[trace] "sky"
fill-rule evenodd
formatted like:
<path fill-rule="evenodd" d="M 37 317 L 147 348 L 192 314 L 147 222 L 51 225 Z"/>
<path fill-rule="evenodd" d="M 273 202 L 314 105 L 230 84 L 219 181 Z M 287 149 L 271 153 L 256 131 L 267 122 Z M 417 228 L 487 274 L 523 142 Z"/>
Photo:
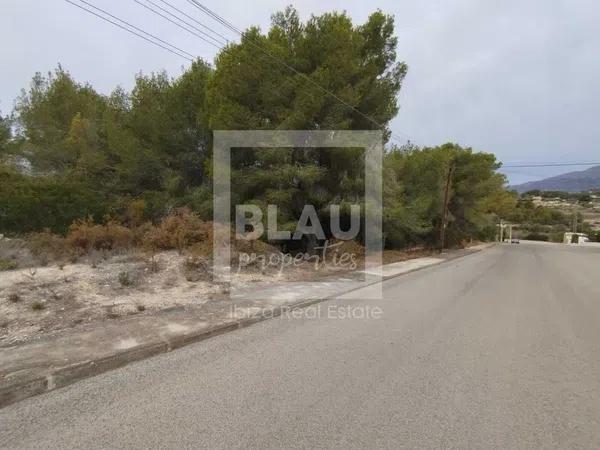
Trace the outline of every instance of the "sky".
<path fill-rule="evenodd" d="M 331 0 L 304 0 L 293 3 L 303 19 L 329 11 L 346 11 L 357 25 L 363 22 L 377 8 L 395 17 L 399 59 L 407 63 L 409 70 L 399 97 L 400 112 L 390 125 L 393 133 L 418 145 L 428 146 L 451 142 L 494 153 L 505 164 L 599 161 L 600 119 L 600 34 L 596 31 L 600 18 L 600 4 L 591 0 L 433 0 L 426 2 L 398 0 L 345 1 Z M 22 88 L 26 88 L 35 72 L 48 72 L 60 64 L 80 82 L 90 82 L 99 92 L 108 93 L 118 85 L 130 90 L 136 73 L 165 70 L 172 76 L 179 75 L 189 62 L 109 24 L 62 0 L 3 0 L 0 21 L 0 112 L 8 114 Z M 85 0 L 211 63 L 218 49 L 148 11 L 133 0 Z M 267 31 L 272 12 L 284 9 L 291 0 L 227 1 L 199 0 L 240 29 L 256 24 Z M 504 168 L 512 185 L 586 167 Z M 232 40 L 239 38 L 184 0 L 168 0 L 173 5 Z"/>

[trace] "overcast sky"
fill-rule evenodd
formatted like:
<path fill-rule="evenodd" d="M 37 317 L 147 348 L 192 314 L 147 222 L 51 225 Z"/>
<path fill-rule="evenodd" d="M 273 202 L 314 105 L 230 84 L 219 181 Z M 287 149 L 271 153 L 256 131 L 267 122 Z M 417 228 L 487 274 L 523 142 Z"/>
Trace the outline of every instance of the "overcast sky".
<path fill-rule="evenodd" d="M 356 2 L 331 0 L 307 0 L 293 3 L 303 18 L 333 10 L 346 10 L 356 23 L 362 23 L 376 7 L 395 16 L 399 41 L 398 56 L 408 64 L 409 71 L 400 96 L 401 111 L 392 124 L 393 132 L 420 145 L 434 145 L 449 141 L 495 153 L 504 163 L 599 161 L 600 124 L 600 32 L 600 4 L 591 0 L 499 0 L 495 1 L 467 0 L 428 1 L 376 0 Z M 11 110 L 14 100 L 36 71 L 48 72 L 60 62 L 79 81 L 88 81 L 101 93 L 109 93 L 117 84 L 130 90 L 135 73 L 165 70 L 176 76 L 188 62 L 96 18 L 62 0 L 2 0 L 0 19 L 1 64 L 0 109 L 4 115 Z M 132 0 L 86 0 L 212 63 L 217 49 L 149 12 Z M 241 29 L 254 24 L 266 30 L 273 12 L 284 8 L 291 0 L 230 1 L 200 0 Z M 506 169 L 513 184 L 575 169 L 571 168 L 534 169 Z M 173 4 L 212 28 L 235 39 L 233 35 L 183 0 L 168 0 Z"/>

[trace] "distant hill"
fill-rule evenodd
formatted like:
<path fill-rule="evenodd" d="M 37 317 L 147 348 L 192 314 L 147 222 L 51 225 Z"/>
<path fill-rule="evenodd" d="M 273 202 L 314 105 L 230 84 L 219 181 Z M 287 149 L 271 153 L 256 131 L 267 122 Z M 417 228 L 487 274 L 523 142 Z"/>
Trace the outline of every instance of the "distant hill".
<path fill-rule="evenodd" d="M 600 188 L 600 166 L 595 166 L 587 170 L 571 172 L 556 176 L 537 181 L 529 182 L 513 186 L 509 187 L 521 193 L 532 190 L 553 191 L 578 192 L 587 191 Z"/>

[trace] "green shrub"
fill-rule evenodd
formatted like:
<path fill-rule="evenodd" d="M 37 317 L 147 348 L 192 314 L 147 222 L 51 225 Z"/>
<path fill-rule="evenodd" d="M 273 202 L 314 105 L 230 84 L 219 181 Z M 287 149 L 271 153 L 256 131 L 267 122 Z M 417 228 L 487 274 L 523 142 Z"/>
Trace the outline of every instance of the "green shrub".
<path fill-rule="evenodd" d="M 11 168 L 0 165 L 0 222 L 0 232 L 26 233 L 47 229 L 57 233 L 65 233 L 71 223 L 78 218 L 90 216 L 101 217 L 106 209 L 104 196 L 94 193 L 80 183 L 64 179 L 58 176 L 34 177 L 25 175 Z"/>
<path fill-rule="evenodd" d="M 119 282 L 121 286 L 125 287 L 133 285 L 133 280 L 129 273 L 129 272 L 124 271 L 119 273 L 118 278 Z"/>
<path fill-rule="evenodd" d="M 0 259 L 0 271 L 5 271 L 17 269 L 18 265 L 16 261 L 3 259 Z"/>
<path fill-rule="evenodd" d="M 35 311 L 39 311 L 44 309 L 45 307 L 43 303 L 39 301 L 34 301 L 31 305 L 31 309 Z"/>

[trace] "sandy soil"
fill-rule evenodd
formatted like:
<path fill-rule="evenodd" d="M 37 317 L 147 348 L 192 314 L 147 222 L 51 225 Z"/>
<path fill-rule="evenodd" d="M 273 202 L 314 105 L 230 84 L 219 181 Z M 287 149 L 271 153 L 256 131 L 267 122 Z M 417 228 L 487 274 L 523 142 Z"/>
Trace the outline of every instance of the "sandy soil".
<path fill-rule="evenodd" d="M 182 306 L 193 307 L 215 299 L 227 298 L 229 288 L 212 282 L 212 269 L 208 257 L 181 255 L 176 251 L 167 251 L 150 256 L 136 249 L 119 254 L 94 253 L 81 258 L 77 263 L 40 261 L 31 255 L 22 241 L 3 239 L 0 243 L 0 259 L 16 262 L 17 269 L 0 271 L 0 346 L 12 345 L 65 329 L 108 320 L 117 320 L 135 314 L 150 314 L 163 309 Z M 256 261 L 240 271 L 232 267 L 233 281 L 238 288 L 251 287 L 253 283 L 268 281 L 297 281 L 315 279 L 349 271 L 349 267 L 330 264 L 317 270 L 311 262 L 287 266 L 284 271 L 275 267 L 265 267 Z M 430 251 L 417 249 L 410 252 L 390 251 L 384 253 L 384 264 L 427 255 Z M 343 250 L 360 253 L 361 249 L 354 244 Z"/>
<path fill-rule="evenodd" d="M 152 258 L 136 253 L 114 256 L 96 263 L 70 264 L 12 270 L 0 272 L 0 346 L 26 339 L 32 335 L 70 327 L 87 322 L 116 319 L 122 316 L 143 313 L 174 306 L 200 304 L 221 293 L 222 288 L 212 283 L 208 274 L 199 263 L 188 263 L 187 259 L 174 251 L 161 253 Z"/>

